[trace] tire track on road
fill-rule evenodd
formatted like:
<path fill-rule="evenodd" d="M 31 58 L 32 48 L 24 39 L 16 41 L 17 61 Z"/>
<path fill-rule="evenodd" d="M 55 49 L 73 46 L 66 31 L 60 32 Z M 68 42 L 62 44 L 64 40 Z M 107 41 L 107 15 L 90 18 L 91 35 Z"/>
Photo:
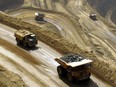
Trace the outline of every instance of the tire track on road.
<path fill-rule="evenodd" d="M 1 52 L 1 49 L 0 50 L 1 54 L 0 52 L 0 57 L 1 55 L 3 59 L 0 58 L 0 65 L 1 65 L 5 68 L 13 72 L 18 74 L 23 80 L 26 84 L 27 85 L 30 87 L 34 86 L 35 87 L 39 87 L 44 86 L 43 87 L 46 85 L 42 83 L 42 82 L 37 79 L 37 77 L 35 77 L 35 75 L 26 70 L 22 65 L 18 64 L 19 61 L 17 61 L 17 62 L 12 59 L 11 56 L 9 58 L 7 54 L 7 58 L 4 53 Z M 5 50 L 2 48 L 3 51 L 7 51 Z M 41 86 L 40 85 L 41 83 Z"/>
<path fill-rule="evenodd" d="M 51 76 L 49 74 L 45 73 L 47 68 L 48 71 L 49 69 L 50 71 L 50 69 L 46 67 L 46 70 L 43 66 L 43 70 L 40 69 L 39 66 L 41 67 L 41 65 L 44 66 L 42 65 L 46 66 L 45 65 L 41 63 L 42 64 L 34 64 L 30 65 L 28 62 L 28 59 L 25 60 L 25 57 L 27 56 L 30 56 L 29 54 L 27 55 L 26 54 L 26 53 L 24 54 L 24 53 L 23 51 L 22 55 L 23 54 L 25 55 L 25 56 L 24 58 L 19 55 L 20 59 L 15 55 L 16 54 L 17 54 L 16 47 L 14 48 L 11 46 L 10 46 L 6 46 L 10 44 L 6 44 L 5 48 L 7 49 L 12 52 L 13 51 L 14 51 L 15 54 L 10 54 L 12 53 L 9 53 L 6 49 L 3 53 L 2 49 L 3 51 L 4 49 L 0 47 L 0 53 L 1 53 L 8 56 L 8 57 L 11 62 L 12 63 L 16 66 L 17 65 L 18 70 L 20 70 L 24 73 L 26 74 L 26 71 L 29 75 L 30 76 L 34 78 L 31 78 L 36 80 L 36 83 L 39 82 L 38 84 L 39 84 L 43 85 L 39 87 L 51 87 L 51 83 L 52 85 L 52 86 L 56 87 L 60 87 L 60 85 L 56 82 L 59 81 L 60 83 L 60 80 L 55 80 L 57 79 L 51 78 Z M 7 42 L 2 41 L 2 42 L 7 43 Z M 4 47 L 4 44 L 0 45 L 2 46 L 3 45 Z M 49 81 L 49 83 L 45 82 L 48 81 Z M 8 47 L 10 48 L 8 49 L 7 47 Z M 13 49 L 10 49 L 12 47 Z M 37 65 L 36 66 L 36 67 L 33 66 Z M 56 74 L 55 74 L 56 76 L 58 75 Z M 49 70 L 48 72 L 50 73 Z M 54 77 L 57 78 L 59 77 Z M 17 53 L 19 54 L 19 52 Z M 34 59 L 33 57 L 32 59 Z M 5 52 L 7 53 L 4 53 Z"/>

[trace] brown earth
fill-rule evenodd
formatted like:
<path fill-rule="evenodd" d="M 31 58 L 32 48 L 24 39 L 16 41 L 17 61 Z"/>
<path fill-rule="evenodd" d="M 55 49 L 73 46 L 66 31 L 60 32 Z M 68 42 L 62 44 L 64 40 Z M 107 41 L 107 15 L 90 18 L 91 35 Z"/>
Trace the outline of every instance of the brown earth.
<path fill-rule="evenodd" d="M 27 87 L 23 81 L 22 80 L 20 76 L 3 68 L 4 67 L 0 66 L 0 87 Z M 0 60 L 1 58 L 2 57 L 4 56 L 2 55 L 0 55 Z"/>
<path fill-rule="evenodd" d="M 96 9 L 101 16 L 105 18 L 109 17 L 116 25 L 116 15 L 115 17 L 116 11 L 116 0 L 88 0 L 88 2 L 92 7 L 92 8 Z"/>
<path fill-rule="evenodd" d="M 35 25 L 28 23 L 24 21 L 19 20 L 21 19 L 14 18 L 10 16 L 6 15 L 2 13 L 0 14 L 1 18 L 0 17 L 1 22 L 16 28 L 17 29 L 25 29 L 29 30 L 33 32 L 38 36 L 39 40 L 41 40 L 46 43 L 55 48 L 64 53 L 77 53 L 89 58 L 93 60 L 94 60 L 92 68 L 92 72 L 96 73 L 97 75 L 101 77 L 105 80 L 107 81 L 114 86 L 116 85 L 116 69 L 115 64 L 112 60 L 106 61 L 104 59 L 96 57 L 97 56 L 93 55 L 95 54 L 87 51 L 84 51 L 81 49 L 75 44 L 73 44 L 69 42 L 55 33 L 51 32 L 52 31 L 42 29 L 39 27 Z M 34 31 L 33 29 L 34 27 Z"/>
<path fill-rule="evenodd" d="M 115 65 L 114 63 L 105 61 L 101 58 L 97 58 L 93 53 L 89 53 L 80 49 L 78 46 L 69 42 L 55 33 L 52 32 L 48 30 L 45 30 L 40 27 L 33 25 L 29 25 L 31 24 L 24 21 L 21 21 L 21 19 L 14 18 L 7 16 L 5 16 L 1 15 L 0 21 L 3 23 L 7 24 L 18 29 L 25 29 L 30 30 L 37 34 L 39 39 L 50 45 L 59 50 L 63 52 L 64 53 L 69 53 L 73 52 L 74 53 L 78 53 L 83 55 L 87 57 L 89 57 L 94 60 L 93 67 L 92 71 L 101 77 L 106 80 L 110 83 L 115 86 L 116 82 L 116 75 L 115 77 L 116 71 L 115 71 L 116 69 Z M 33 28 L 38 29 L 38 31 L 34 31 L 32 30 Z M 8 8 L 4 8 L 3 10 L 4 10 Z M 11 23 L 9 22 L 10 20 L 11 22 Z"/>

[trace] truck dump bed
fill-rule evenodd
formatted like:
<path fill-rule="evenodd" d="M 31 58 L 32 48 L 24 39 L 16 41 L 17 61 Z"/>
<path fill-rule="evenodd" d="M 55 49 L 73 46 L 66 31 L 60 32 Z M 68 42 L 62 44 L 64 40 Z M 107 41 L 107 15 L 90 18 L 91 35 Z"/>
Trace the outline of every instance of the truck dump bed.
<path fill-rule="evenodd" d="M 26 30 L 19 30 L 15 32 L 15 37 L 22 39 L 23 39 L 24 36 L 32 34 L 32 33 Z"/>
<path fill-rule="evenodd" d="M 69 54 L 62 57 L 58 58 L 55 59 L 55 60 L 64 67 L 67 68 L 68 66 L 75 67 L 89 63 L 93 62 L 91 61 L 93 60 L 87 59 L 77 54 Z"/>

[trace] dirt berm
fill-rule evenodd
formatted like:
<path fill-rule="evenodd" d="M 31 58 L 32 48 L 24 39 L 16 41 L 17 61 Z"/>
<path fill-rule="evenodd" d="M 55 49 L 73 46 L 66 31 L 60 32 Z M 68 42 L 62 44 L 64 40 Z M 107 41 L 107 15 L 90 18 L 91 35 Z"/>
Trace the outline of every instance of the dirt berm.
<path fill-rule="evenodd" d="M 21 78 L 22 77 L 18 77 L 20 76 L 7 70 L 0 66 L 0 87 L 27 87 Z M 1 56 L 0 55 L 0 57 L 1 57 Z"/>
<path fill-rule="evenodd" d="M 106 81 L 110 83 L 111 85 L 116 86 L 116 63 L 112 61 L 106 61 L 101 58 L 96 57 L 92 52 L 85 51 L 79 48 L 77 45 L 70 42 L 69 42 L 62 37 L 57 35 L 57 34 L 51 31 L 47 30 L 45 30 L 36 25 L 23 21 L 20 19 L 12 17 L 1 12 L 0 13 L 0 22 L 4 24 L 8 25 L 17 29 L 24 29 L 34 32 L 38 37 L 38 39 L 55 48 L 61 52 L 65 54 L 68 53 L 76 53 L 81 54 L 81 55 L 89 58 L 93 60 L 94 61 L 92 67 L 92 72 L 96 74 Z"/>

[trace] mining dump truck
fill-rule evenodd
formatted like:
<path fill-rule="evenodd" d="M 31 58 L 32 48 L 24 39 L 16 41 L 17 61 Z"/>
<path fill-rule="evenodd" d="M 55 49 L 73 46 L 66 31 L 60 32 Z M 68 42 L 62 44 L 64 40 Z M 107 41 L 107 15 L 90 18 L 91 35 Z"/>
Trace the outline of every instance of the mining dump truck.
<path fill-rule="evenodd" d="M 95 14 L 90 14 L 90 18 L 93 20 L 97 20 L 97 15 Z"/>
<path fill-rule="evenodd" d="M 37 40 L 36 35 L 26 30 L 17 30 L 14 35 L 16 39 L 18 45 L 21 44 L 26 47 L 28 46 L 29 47 L 35 46 L 37 44 Z"/>
<path fill-rule="evenodd" d="M 39 13 L 35 13 L 35 20 L 39 22 L 40 23 L 41 23 L 45 22 L 44 18 L 45 16 L 45 14 Z"/>
<path fill-rule="evenodd" d="M 60 64 L 57 68 L 58 75 L 61 77 L 62 76 L 68 75 L 67 76 L 67 77 L 70 82 L 74 82 L 75 80 L 79 80 L 77 81 L 82 80 L 88 79 L 91 75 L 91 66 L 92 60 L 85 58 L 77 54 L 68 54 L 66 55 L 62 56 L 64 57 L 56 58 L 55 61 L 56 61 Z"/>

